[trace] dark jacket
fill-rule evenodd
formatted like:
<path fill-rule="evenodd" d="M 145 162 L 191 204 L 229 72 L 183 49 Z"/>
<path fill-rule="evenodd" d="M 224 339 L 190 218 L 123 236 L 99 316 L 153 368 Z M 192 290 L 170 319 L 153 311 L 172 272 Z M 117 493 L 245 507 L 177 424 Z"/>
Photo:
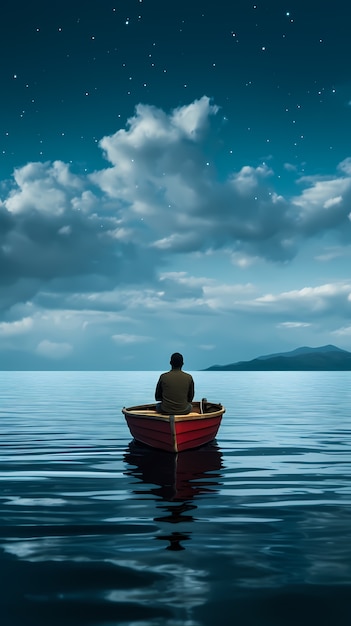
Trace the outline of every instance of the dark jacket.
<path fill-rule="evenodd" d="M 191 403 L 194 397 L 194 382 L 191 375 L 179 369 L 173 369 L 160 375 L 155 392 L 155 400 L 161 402 L 161 412 L 169 415 L 176 414 L 187 414 L 191 409 Z"/>

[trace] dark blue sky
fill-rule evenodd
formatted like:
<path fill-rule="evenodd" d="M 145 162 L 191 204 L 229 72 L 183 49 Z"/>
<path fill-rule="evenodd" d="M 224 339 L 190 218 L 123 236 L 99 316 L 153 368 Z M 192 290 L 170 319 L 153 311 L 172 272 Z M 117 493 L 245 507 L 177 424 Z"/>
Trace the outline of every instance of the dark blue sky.
<path fill-rule="evenodd" d="M 170 3 L 159 0 L 33 2 L 19 2 L 4 5 L 1 22 L 0 213 L 0 367 L 5 368 L 82 368 L 163 369 L 172 351 L 186 351 L 189 368 L 200 368 L 308 345 L 336 344 L 351 350 L 351 210 L 351 79 L 349 67 L 349 7 L 344 0 L 331 3 L 307 0 L 250 2 L 180 0 Z"/>
<path fill-rule="evenodd" d="M 349 53 L 349 24 L 345 2 L 324 3 L 313 1 L 226 2 L 184 1 L 165 3 L 160 0 L 127 1 L 65 2 L 53 6 L 46 2 L 8 3 L 3 10 L 1 34 L 1 82 L 3 93 L 1 123 L 2 150 L 1 165 L 5 176 L 11 173 L 13 167 L 35 159 L 64 159 L 90 168 L 101 163 L 96 141 L 124 126 L 137 103 L 153 104 L 166 110 L 189 103 L 205 94 L 215 101 L 228 121 L 218 132 L 214 148 L 218 161 L 225 171 L 241 164 L 241 159 L 254 164 L 270 151 L 279 159 L 295 163 L 305 160 L 313 172 L 335 164 L 340 155 L 346 158 L 350 139 L 350 80 L 347 60 Z"/>

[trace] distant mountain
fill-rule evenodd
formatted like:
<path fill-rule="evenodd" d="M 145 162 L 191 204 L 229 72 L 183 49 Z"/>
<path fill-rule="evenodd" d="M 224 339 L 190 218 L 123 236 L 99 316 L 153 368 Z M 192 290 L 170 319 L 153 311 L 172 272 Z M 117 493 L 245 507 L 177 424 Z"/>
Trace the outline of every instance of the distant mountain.
<path fill-rule="evenodd" d="M 301 347 L 289 352 L 261 356 L 249 361 L 242 361 L 226 365 L 213 365 L 203 371 L 351 371 L 351 353 L 332 345 L 327 345 L 315 348 L 305 347 Z"/>

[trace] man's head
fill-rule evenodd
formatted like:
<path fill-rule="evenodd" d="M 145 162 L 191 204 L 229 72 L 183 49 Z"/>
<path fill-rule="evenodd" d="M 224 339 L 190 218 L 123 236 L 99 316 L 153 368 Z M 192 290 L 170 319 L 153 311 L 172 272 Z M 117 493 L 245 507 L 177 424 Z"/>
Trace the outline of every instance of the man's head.
<path fill-rule="evenodd" d="M 183 356 L 179 353 L 173 353 L 171 356 L 170 363 L 172 367 L 172 368 L 176 368 L 180 369 L 183 365 Z"/>

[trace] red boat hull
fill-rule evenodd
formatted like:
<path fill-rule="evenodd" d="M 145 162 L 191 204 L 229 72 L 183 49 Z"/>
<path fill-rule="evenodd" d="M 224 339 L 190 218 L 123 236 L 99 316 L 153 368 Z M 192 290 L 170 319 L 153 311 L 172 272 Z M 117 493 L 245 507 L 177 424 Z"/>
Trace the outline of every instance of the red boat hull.
<path fill-rule="evenodd" d="M 187 415 L 180 415 L 170 416 L 157 413 L 154 405 L 144 405 L 122 409 L 130 431 L 134 439 L 149 446 L 171 452 L 179 452 L 198 447 L 210 442 L 216 437 L 225 409 L 220 404 L 206 403 L 206 413 L 200 414 L 200 403 L 193 404 L 193 412 Z"/>

